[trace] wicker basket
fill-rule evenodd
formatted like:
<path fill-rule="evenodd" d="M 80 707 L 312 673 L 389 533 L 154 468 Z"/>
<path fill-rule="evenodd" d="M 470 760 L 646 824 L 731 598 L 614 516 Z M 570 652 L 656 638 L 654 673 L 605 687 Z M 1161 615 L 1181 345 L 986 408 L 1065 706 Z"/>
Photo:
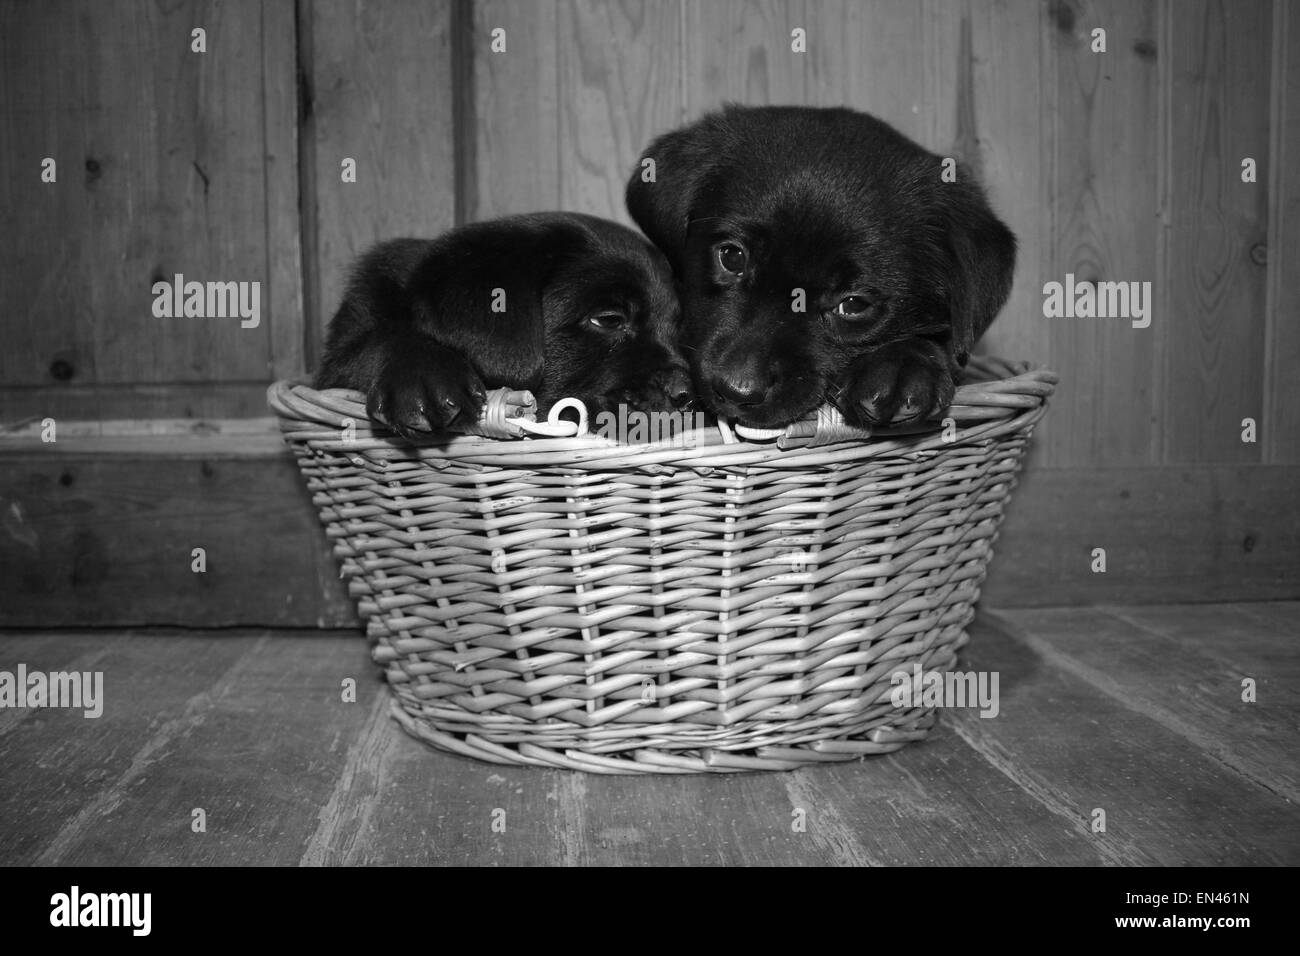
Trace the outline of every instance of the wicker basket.
<path fill-rule="evenodd" d="M 1023 449 L 1057 379 L 1050 371 L 977 357 L 947 414 L 956 426 L 866 436 L 824 412 L 777 435 L 708 430 L 651 444 L 620 444 L 595 435 L 561 438 L 450 437 L 438 446 L 409 446 L 366 418 L 361 394 L 276 382 L 268 395 L 325 523 L 393 694 L 393 713 L 407 731 L 439 748 L 489 761 L 618 773 L 777 770 L 889 752 L 924 737 L 937 720 L 934 710 L 891 705 L 892 674 L 951 669 L 966 632 Z M 519 433 L 504 405 L 487 434 Z"/>

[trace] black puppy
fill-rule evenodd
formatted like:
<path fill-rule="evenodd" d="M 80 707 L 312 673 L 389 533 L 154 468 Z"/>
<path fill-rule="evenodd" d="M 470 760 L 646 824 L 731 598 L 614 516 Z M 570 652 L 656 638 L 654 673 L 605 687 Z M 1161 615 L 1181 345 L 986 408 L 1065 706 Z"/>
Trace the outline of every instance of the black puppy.
<path fill-rule="evenodd" d="M 1016 238 L 991 211 L 981 188 L 959 164 L 954 182 L 944 181 L 944 162 L 874 117 L 843 108 L 729 107 L 653 141 L 627 186 L 627 206 L 641 229 L 665 251 L 678 277 L 683 307 L 683 347 L 689 354 L 699 399 L 724 416 L 761 428 L 784 425 L 830 398 L 853 425 L 900 424 L 934 416 L 951 402 L 956 375 L 1008 296 L 1014 265 Z M 655 160 L 652 179 L 645 159 Z"/>
<path fill-rule="evenodd" d="M 400 239 L 380 243 L 359 259 L 329 330 L 324 359 L 316 378 L 316 388 L 348 387 L 367 393 L 367 412 L 407 438 L 476 423 L 488 389 L 503 386 L 532 390 L 543 414 L 561 397 L 581 398 L 593 414 L 622 404 L 645 411 L 683 407 L 691 398 L 688 368 L 674 345 L 680 313 L 670 270 L 662 255 L 633 229 L 588 215 L 540 212 L 467 225 L 432 240 Z"/>

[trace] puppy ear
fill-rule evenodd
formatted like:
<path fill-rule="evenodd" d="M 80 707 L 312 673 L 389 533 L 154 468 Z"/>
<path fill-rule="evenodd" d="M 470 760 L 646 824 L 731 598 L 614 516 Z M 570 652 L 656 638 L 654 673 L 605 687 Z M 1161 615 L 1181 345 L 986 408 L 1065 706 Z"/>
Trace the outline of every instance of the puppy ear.
<path fill-rule="evenodd" d="M 414 271 L 410 285 L 411 311 L 417 328 L 440 344 L 465 355 L 490 387 L 499 384 L 533 388 L 542 385 L 545 341 L 544 295 L 557 266 L 584 246 L 582 228 L 561 217 L 536 215 L 466 225 L 437 241 Z"/>
<path fill-rule="evenodd" d="M 647 237 L 664 252 L 675 271 L 680 269 L 691 208 L 700 187 L 717 155 L 720 136 L 716 116 L 708 116 L 693 125 L 659 136 L 644 151 L 627 184 L 625 198 L 629 213 Z"/>
<path fill-rule="evenodd" d="M 953 329 L 952 352 L 959 366 L 965 365 L 975 344 L 997 315 L 1009 296 L 1013 278 L 1017 243 L 1014 234 L 992 213 L 979 187 L 972 187 L 949 204 L 949 243 L 952 272 L 948 281 L 948 301 Z"/>

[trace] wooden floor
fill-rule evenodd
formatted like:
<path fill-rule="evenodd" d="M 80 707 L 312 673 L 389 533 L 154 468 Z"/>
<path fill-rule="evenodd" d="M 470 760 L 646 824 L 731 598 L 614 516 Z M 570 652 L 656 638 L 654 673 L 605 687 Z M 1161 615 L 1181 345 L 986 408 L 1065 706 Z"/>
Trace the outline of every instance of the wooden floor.
<path fill-rule="evenodd" d="M 106 707 L 99 720 L 51 709 L 0 709 L 0 864 L 109 864 L 1292 864 L 1300 863 L 1300 746 L 1300 602 L 984 612 L 974 625 L 964 667 L 1000 673 L 1001 715 L 983 720 L 973 711 L 947 711 L 929 739 L 886 757 L 781 774 L 636 778 L 493 766 L 438 753 L 405 736 L 387 715 L 386 699 L 361 637 L 353 634 L 50 632 L 0 634 L 0 669 L 104 671 Z M 358 703 L 341 703 L 339 686 L 347 676 L 358 679 Z M 1257 703 L 1241 702 L 1244 678 L 1256 681 Z M 192 830 L 195 808 L 204 810 L 206 833 Z M 1090 827 L 1097 808 L 1105 811 L 1105 833 Z"/>

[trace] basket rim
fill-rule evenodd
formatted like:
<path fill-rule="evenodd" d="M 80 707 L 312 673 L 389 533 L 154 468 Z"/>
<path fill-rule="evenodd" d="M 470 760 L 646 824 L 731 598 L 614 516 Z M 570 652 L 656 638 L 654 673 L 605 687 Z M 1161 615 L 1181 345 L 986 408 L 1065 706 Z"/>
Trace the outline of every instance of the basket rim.
<path fill-rule="evenodd" d="M 960 385 L 940 420 L 907 427 L 869 430 L 827 422 L 824 411 L 790 425 L 783 433 L 766 440 L 728 438 L 715 424 L 656 442 L 626 443 L 593 433 L 566 438 L 506 437 L 460 434 L 438 436 L 428 443 L 412 444 L 367 417 L 363 392 L 345 389 L 316 390 L 300 379 L 282 379 L 268 387 L 268 406 L 276 414 L 286 443 L 307 445 L 314 450 L 360 455 L 373 460 L 447 459 L 524 467 L 539 463 L 580 468 L 596 464 L 607 467 L 673 465 L 725 467 L 775 461 L 785 454 L 816 452 L 836 460 L 835 449 L 857 448 L 849 457 L 861 457 L 864 445 L 883 457 L 982 443 L 1025 429 L 1039 419 L 1060 378 L 1045 366 L 974 355 L 965 370 L 967 380 Z M 960 441 L 942 435 L 945 420 L 950 419 L 961 429 Z"/>

